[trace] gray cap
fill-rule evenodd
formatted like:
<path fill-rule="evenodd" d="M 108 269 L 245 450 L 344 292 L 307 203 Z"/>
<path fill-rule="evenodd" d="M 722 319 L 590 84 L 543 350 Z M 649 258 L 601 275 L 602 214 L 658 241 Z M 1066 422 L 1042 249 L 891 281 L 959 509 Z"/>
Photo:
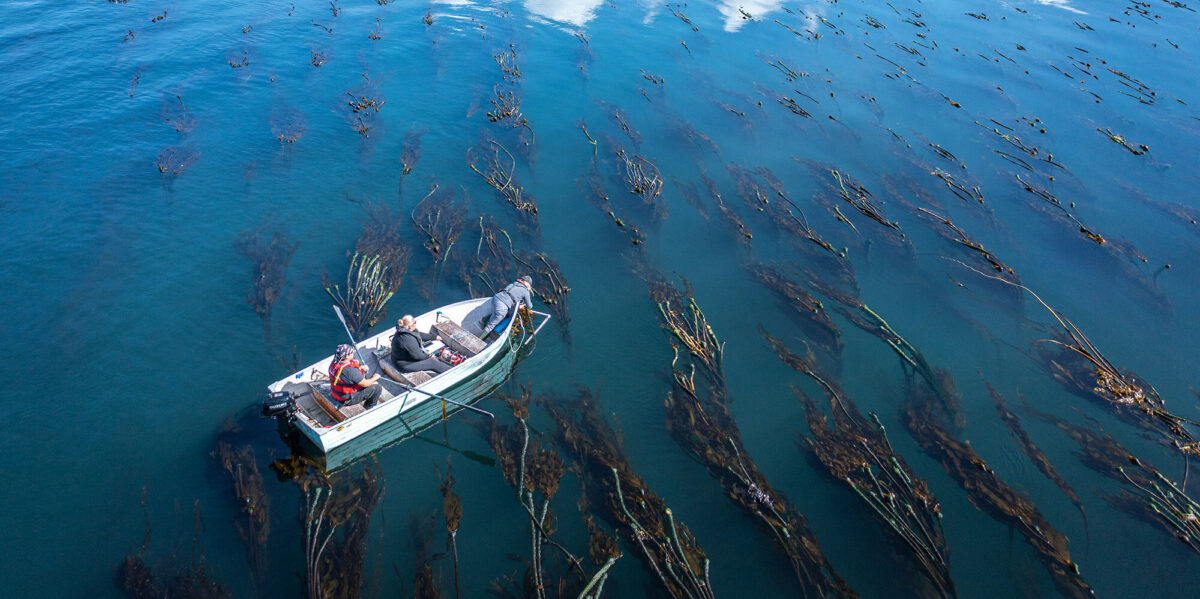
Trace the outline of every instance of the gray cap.
<path fill-rule="evenodd" d="M 533 281 L 531 276 L 527 275 L 523 275 L 517 280 L 524 282 L 526 285 L 531 286 Z"/>

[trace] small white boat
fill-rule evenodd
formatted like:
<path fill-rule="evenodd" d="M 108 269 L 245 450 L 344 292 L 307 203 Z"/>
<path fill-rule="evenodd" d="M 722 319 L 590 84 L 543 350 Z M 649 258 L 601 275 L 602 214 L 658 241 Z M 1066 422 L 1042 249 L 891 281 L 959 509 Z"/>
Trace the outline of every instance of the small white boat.
<path fill-rule="evenodd" d="M 331 471 L 378 448 L 413 436 L 459 410 L 466 409 L 484 412 L 471 406 L 507 380 L 519 359 L 525 355 L 534 337 L 551 317 L 546 313 L 530 311 L 531 315 L 542 318 L 535 329 L 520 325 L 516 317 L 507 320 L 498 339 L 487 344 L 461 326 L 469 313 L 480 310 L 489 297 L 453 303 L 416 317 L 417 329 L 423 331 L 436 330 L 444 340 L 425 343 L 425 349 L 431 353 L 446 345 L 467 359 L 436 376 L 432 371 L 404 374 L 397 372 L 390 362 L 391 341 L 395 326 L 357 343 L 359 359 L 368 367 L 368 375 L 381 372 L 382 397 L 369 411 L 359 404 L 341 407 L 331 394 L 328 375 L 332 355 L 270 385 L 263 406 L 263 415 L 277 418 L 281 424 L 298 432 Z"/>

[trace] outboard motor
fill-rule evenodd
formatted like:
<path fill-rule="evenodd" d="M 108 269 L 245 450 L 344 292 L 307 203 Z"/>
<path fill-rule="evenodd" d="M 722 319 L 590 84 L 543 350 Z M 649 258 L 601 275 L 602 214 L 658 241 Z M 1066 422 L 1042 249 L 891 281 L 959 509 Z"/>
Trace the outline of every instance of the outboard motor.
<path fill-rule="evenodd" d="M 261 414 L 263 418 L 275 418 L 290 423 L 295 417 L 298 410 L 296 394 L 288 391 L 281 391 L 279 392 L 270 392 L 263 398 Z"/>

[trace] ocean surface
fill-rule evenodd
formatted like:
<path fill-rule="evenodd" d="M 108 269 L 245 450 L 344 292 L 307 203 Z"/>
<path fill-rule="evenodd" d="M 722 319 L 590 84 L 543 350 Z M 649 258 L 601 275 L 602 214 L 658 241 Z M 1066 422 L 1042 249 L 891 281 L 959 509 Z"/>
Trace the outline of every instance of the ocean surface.
<path fill-rule="evenodd" d="M 551 321 L 500 393 L 534 395 L 528 425 L 566 467 L 548 519 L 553 541 L 571 552 L 589 578 L 602 566 L 588 555 L 588 521 L 621 541 L 601 596 L 663 596 L 666 591 L 624 521 L 605 512 L 587 461 L 565 444 L 549 409 L 589 395 L 629 466 L 707 554 L 713 596 L 806 596 L 770 528 L 736 502 L 666 425 L 676 339 L 649 290 L 656 280 L 692 297 L 723 349 L 720 397 L 744 458 L 806 522 L 830 568 L 859 597 L 939 597 L 915 558 L 860 496 L 816 459 L 799 389 L 832 417 L 823 386 L 780 360 L 763 331 L 798 355 L 811 348 L 825 375 L 863 414 L 876 413 L 894 450 L 937 499 L 949 573 L 958 597 L 1073 597 L 1028 537 L 1059 534 L 1061 553 L 1098 597 L 1194 597 L 1200 585 L 1200 559 L 1182 495 L 1200 498 L 1185 455 L 1195 449 L 1200 321 L 1200 174 L 1200 6 L 1157 0 L 727 2 L 475 1 L 8 2 L 0 30 L 0 353 L 10 381 L 4 401 L 0 578 L 9 597 L 139 597 L 147 589 L 177 596 L 310 597 L 306 521 L 314 496 L 278 467 L 299 450 L 258 414 L 266 385 L 326 356 L 346 339 L 322 280 L 344 285 L 355 251 L 377 224 L 410 252 L 376 330 L 531 272 Z M 436 585 L 441 597 L 538 596 L 525 583 L 532 552 L 530 522 L 489 441 L 487 417 L 462 413 L 412 439 L 380 448 L 330 475 L 335 496 L 370 474 L 382 495 L 354 518 L 366 528 L 322 568 L 352 581 L 326 596 L 398 597 Z M 975 455 L 949 468 L 940 442 L 924 447 L 903 416 L 922 377 L 916 363 L 948 376 L 959 400 L 940 428 Z M 1111 437 L 1128 472 L 1132 454 L 1175 484 L 1176 529 L 1151 508 L 1172 509 L 1090 455 L 1067 430 Z M 550 544 L 542 546 L 547 596 L 577 596 L 585 581 Z M 1138 383 L 1143 402 L 1128 406 L 1094 391 L 1098 365 Z M 984 495 L 1003 486 L 1058 532 L 998 513 Z M 243 538 L 249 514 L 234 482 L 258 471 L 258 540 Z M 440 481 L 450 471 L 463 513 L 449 545 Z M 514 413 L 493 396 L 478 403 L 510 427 Z M 1036 445 L 1064 485 L 1047 477 L 1022 448 Z M 765 267 L 795 285 L 789 295 L 754 274 Z M 249 457 L 227 471 L 220 461 L 222 443 Z M 998 414 L 996 396 L 1003 398 L 1029 444 Z M 1184 419 L 1171 431 L 1142 409 Z M 675 368 L 696 363 L 682 348 Z"/>

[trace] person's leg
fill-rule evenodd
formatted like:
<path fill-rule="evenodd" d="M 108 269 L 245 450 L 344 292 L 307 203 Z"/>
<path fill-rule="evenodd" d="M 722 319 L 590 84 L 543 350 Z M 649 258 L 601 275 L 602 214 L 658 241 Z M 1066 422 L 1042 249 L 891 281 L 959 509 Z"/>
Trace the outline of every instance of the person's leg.
<path fill-rule="evenodd" d="M 363 402 L 365 397 L 360 390 L 349 395 L 347 400 L 343 402 L 335 400 L 335 406 L 339 408 L 357 404 Z"/>
<path fill-rule="evenodd" d="M 401 368 L 401 372 L 409 373 L 426 370 L 427 371 L 434 371 L 439 374 L 445 372 L 452 367 L 436 358 L 429 358 L 421 361 L 408 364 Z"/>
<path fill-rule="evenodd" d="M 354 394 L 362 396 L 363 407 L 368 410 L 375 406 L 382 394 L 382 385 L 376 384 L 359 391 Z"/>
<path fill-rule="evenodd" d="M 507 314 L 510 307 L 495 298 L 492 298 L 492 313 L 487 322 L 483 327 L 482 332 L 485 337 L 492 332 L 492 329 L 500 323 Z"/>

